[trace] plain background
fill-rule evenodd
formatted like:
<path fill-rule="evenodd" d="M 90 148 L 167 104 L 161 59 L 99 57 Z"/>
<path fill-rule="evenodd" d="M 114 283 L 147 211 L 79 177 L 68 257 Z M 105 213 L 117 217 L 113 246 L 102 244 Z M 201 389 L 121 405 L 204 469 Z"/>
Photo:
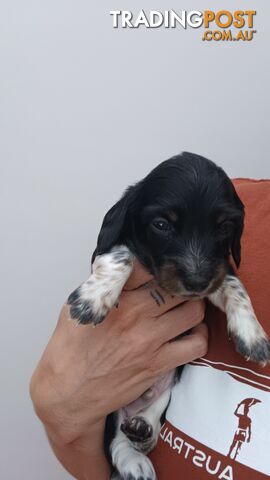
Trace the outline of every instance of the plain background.
<path fill-rule="evenodd" d="M 0 177 L 1 243 L 1 388 L 0 469 L 2 479 L 67 480 L 69 476 L 56 461 L 48 446 L 42 427 L 34 415 L 28 393 L 29 378 L 55 325 L 60 307 L 72 289 L 86 278 L 99 227 L 106 210 L 117 200 L 125 187 L 139 179 L 161 161 L 183 150 L 200 153 L 216 161 L 232 176 L 269 177 L 269 30 L 270 0 L 242 1 L 219 1 L 167 2 L 165 9 L 186 9 L 257 9 L 256 38 L 250 43 L 202 42 L 203 29 L 113 30 L 109 9 L 139 10 L 136 1 L 93 2 L 81 0 L 0 0 L 0 67 L 1 173 Z M 141 5 L 146 9 L 164 10 L 164 1 L 152 0 Z"/>

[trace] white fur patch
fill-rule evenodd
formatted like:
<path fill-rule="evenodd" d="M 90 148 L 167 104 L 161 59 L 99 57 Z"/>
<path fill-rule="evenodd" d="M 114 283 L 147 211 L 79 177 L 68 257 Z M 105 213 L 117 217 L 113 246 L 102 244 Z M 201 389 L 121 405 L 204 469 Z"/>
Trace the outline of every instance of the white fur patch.
<path fill-rule="evenodd" d="M 270 360 L 270 350 L 268 337 L 257 319 L 249 297 L 239 278 L 227 274 L 222 284 L 215 292 L 208 297 L 213 304 L 217 306 L 226 313 L 227 317 L 228 332 L 235 338 L 237 350 L 248 359 L 260 362 L 265 362 Z"/>
<path fill-rule="evenodd" d="M 71 312 L 72 318 L 77 318 L 78 323 L 100 323 L 107 314 L 117 303 L 123 287 L 130 275 L 133 265 L 133 255 L 126 246 L 121 245 L 114 248 L 108 253 L 96 257 L 93 263 L 91 274 L 87 281 L 82 284 L 77 290 L 70 295 L 68 302 L 71 306 Z"/>
<path fill-rule="evenodd" d="M 112 308 L 117 302 L 123 287 L 130 275 L 132 269 L 133 263 L 132 264 L 133 256 L 126 246 L 118 246 L 117 250 L 113 250 L 109 253 L 98 256 L 95 259 L 92 266 L 92 272 L 88 280 L 80 286 L 80 291 L 82 300 L 90 301 L 93 309 L 98 314 L 103 314 Z M 116 254 L 121 254 L 121 260 L 116 261 Z"/>

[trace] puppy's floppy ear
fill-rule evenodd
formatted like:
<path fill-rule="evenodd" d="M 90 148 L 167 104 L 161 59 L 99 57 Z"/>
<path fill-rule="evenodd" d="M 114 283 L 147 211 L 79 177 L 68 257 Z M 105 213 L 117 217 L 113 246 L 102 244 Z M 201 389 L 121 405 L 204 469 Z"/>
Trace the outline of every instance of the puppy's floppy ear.
<path fill-rule="evenodd" d="M 244 206 L 242 202 L 234 189 L 234 199 L 237 212 L 237 218 L 236 216 L 235 226 L 232 239 L 231 246 L 231 253 L 237 268 L 240 266 L 241 258 L 241 237 L 243 232 L 244 224 L 244 217 L 245 213 L 244 210 Z"/>
<path fill-rule="evenodd" d="M 131 207 L 134 197 L 134 193 L 135 187 L 128 187 L 128 189 L 123 196 L 107 213 L 104 218 L 98 237 L 96 250 L 94 252 L 92 258 L 92 263 L 97 255 L 101 255 L 105 253 L 110 251 L 113 246 L 120 242 L 124 231 L 124 229 L 127 225 L 127 215 Z"/>

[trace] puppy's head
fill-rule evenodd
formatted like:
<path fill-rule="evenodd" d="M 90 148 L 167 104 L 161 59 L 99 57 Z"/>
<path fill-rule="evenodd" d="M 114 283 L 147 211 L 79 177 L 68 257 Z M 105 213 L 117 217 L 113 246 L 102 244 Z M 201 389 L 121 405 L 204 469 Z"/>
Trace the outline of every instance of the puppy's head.
<path fill-rule="evenodd" d="M 124 195 L 105 216 L 99 236 L 95 254 L 101 254 L 109 251 L 114 245 L 122 243 L 126 244 L 147 269 L 154 275 L 161 286 L 172 294 L 189 297 L 196 296 L 204 296 L 214 291 L 221 283 L 228 270 L 230 253 L 238 268 L 241 258 L 240 239 L 243 231 L 244 207 L 236 192 L 232 183 L 223 170 L 207 159 L 191 153 L 183 153 L 160 164 L 142 181 L 128 189 Z"/>

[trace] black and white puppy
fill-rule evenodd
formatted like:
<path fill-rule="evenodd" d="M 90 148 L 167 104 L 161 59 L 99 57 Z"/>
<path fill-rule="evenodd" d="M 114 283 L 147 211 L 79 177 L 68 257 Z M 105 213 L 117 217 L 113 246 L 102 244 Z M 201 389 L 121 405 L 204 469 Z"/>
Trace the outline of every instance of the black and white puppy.
<path fill-rule="evenodd" d="M 228 332 L 234 340 L 237 351 L 246 358 L 258 362 L 264 363 L 270 360 L 270 345 L 267 337 L 256 317 L 246 290 L 236 276 L 230 263 L 230 256 L 238 268 L 241 258 L 240 240 L 243 231 L 244 208 L 230 180 L 223 170 L 207 159 L 191 153 L 182 153 L 162 163 L 140 182 L 128 188 L 124 195 L 106 214 L 98 237 L 97 246 L 92 259 L 92 271 L 89 279 L 73 292 L 68 299 L 71 315 L 78 323 L 95 325 L 103 321 L 110 309 L 117 304 L 121 291 L 132 270 L 134 256 L 138 259 L 155 278 L 160 286 L 168 293 L 190 299 L 207 298 L 227 314 Z M 115 434 L 110 446 L 111 460 L 119 478 L 126 480 L 152 480 L 156 478 L 153 466 L 145 454 L 154 448 L 160 431 L 160 418 L 169 403 L 171 388 L 175 380 L 175 373 L 171 372 L 168 386 L 158 399 L 134 416 L 128 417 L 124 408 L 117 413 Z"/>

